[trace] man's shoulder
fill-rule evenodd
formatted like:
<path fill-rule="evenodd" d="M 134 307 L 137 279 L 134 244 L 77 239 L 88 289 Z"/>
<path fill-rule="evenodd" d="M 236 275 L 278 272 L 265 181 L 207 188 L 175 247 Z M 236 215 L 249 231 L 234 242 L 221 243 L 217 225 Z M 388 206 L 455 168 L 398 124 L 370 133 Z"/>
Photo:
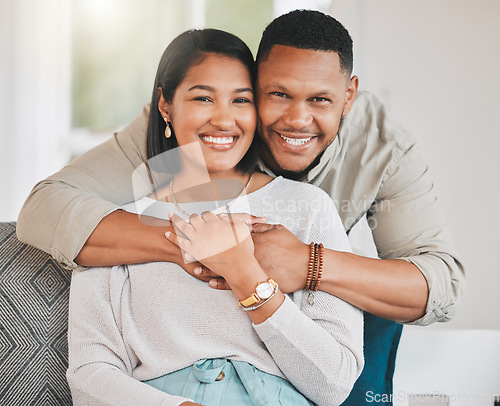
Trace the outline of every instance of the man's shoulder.
<path fill-rule="evenodd" d="M 114 135 L 117 143 L 130 159 L 137 164 L 143 162 L 147 159 L 146 146 L 147 131 L 148 125 L 150 107 L 149 103 L 143 107 L 141 112 L 137 117 L 121 130 Z M 141 159 L 136 162 L 137 158 Z"/>
<path fill-rule="evenodd" d="M 405 151 L 416 143 L 415 139 L 400 123 L 393 119 L 385 106 L 375 95 L 368 91 L 359 91 L 357 95 L 351 110 L 344 120 L 340 129 L 339 134 L 350 148 L 355 143 L 373 147 L 377 146 L 377 149 L 386 149 L 390 150 L 396 148 Z"/>

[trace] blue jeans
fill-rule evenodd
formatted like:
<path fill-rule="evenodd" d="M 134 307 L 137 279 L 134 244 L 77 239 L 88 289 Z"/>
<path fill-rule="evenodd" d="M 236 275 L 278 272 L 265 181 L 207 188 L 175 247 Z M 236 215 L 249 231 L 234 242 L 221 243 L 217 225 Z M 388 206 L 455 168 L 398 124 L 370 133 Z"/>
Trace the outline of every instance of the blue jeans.
<path fill-rule="evenodd" d="M 172 395 L 184 396 L 206 406 L 248 406 L 252 405 L 273 406 L 283 405 L 288 406 L 309 406 L 313 405 L 287 381 L 279 377 L 264 372 L 245 362 L 223 359 L 202 360 L 191 366 L 151 380 L 143 382 Z"/>

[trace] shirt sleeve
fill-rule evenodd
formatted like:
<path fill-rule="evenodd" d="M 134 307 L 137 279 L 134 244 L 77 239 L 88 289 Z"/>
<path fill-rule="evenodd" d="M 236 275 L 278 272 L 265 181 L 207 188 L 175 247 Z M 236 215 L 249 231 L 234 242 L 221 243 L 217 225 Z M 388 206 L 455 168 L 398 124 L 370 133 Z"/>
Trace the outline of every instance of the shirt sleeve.
<path fill-rule="evenodd" d="M 141 114 L 131 124 L 104 143 L 77 158 L 59 172 L 40 182 L 33 188 L 18 217 L 17 233 L 20 240 L 51 254 L 55 259 L 70 268 L 79 269 L 74 260 L 92 232 L 103 218 L 118 209 L 120 205 L 134 201 L 132 178 L 133 171 L 146 160 L 146 133 L 149 110 L 147 105 Z"/>
<path fill-rule="evenodd" d="M 119 305 L 124 285 L 127 279 L 126 267 L 107 268 L 93 268 L 83 271 L 75 271 L 72 278 L 69 309 L 69 322 L 68 339 L 69 361 L 67 376 L 72 395 L 74 405 L 108 406 L 113 405 L 148 405 L 177 406 L 186 401 L 194 401 L 187 398 L 171 395 L 139 381 L 131 375 L 138 361 L 129 355 L 122 337 Z"/>
<path fill-rule="evenodd" d="M 397 163 L 388 167 L 376 200 L 368 212 L 368 223 L 372 230 L 379 257 L 384 259 L 401 258 L 417 266 L 426 279 L 429 293 L 425 316 L 408 324 L 427 325 L 437 321 L 449 321 L 454 316 L 456 303 L 463 293 L 465 286 L 465 273 L 457 253 L 453 247 L 450 234 L 439 209 L 428 167 L 422 158 L 415 143 L 405 152 Z"/>
<path fill-rule="evenodd" d="M 321 291 L 313 292 L 311 299 L 306 291 L 298 291 L 293 294 L 293 301 L 287 297 L 281 307 L 268 319 L 254 328 L 286 377 L 298 390 L 318 405 L 339 405 L 347 398 L 364 365 L 363 350 L 363 320 L 361 310 L 334 296 Z M 350 246 L 342 224 L 331 199 L 321 191 L 319 210 L 313 222 L 310 235 L 311 241 L 321 241 L 325 248 L 350 251 Z"/>

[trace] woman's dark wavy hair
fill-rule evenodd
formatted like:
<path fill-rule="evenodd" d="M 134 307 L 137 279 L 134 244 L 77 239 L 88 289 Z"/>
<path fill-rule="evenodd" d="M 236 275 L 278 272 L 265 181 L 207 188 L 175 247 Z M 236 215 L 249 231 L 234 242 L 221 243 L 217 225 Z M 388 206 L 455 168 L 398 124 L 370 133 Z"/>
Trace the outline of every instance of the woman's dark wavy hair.
<path fill-rule="evenodd" d="M 247 68 L 251 76 L 252 86 L 255 84 L 256 68 L 252 53 L 245 43 L 234 35 L 227 32 L 215 29 L 203 29 L 201 30 L 189 30 L 176 37 L 165 50 L 161 58 L 156 75 L 152 95 L 147 134 L 147 155 L 149 160 L 159 154 L 176 148 L 178 145 L 173 128 L 171 137 L 167 139 L 164 135 L 166 124 L 158 109 L 158 88 L 162 88 L 163 97 L 167 102 L 171 102 L 177 88 L 185 77 L 190 68 L 203 62 L 209 52 L 237 59 Z M 236 169 L 243 173 L 251 173 L 255 168 L 259 153 L 260 139 L 256 133 L 251 146 L 241 161 L 237 164 Z M 172 161 L 170 167 L 171 173 L 176 171 L 171 168 L 175 165 Z M 175 154 L 168 159 L 174 159 Z"/>

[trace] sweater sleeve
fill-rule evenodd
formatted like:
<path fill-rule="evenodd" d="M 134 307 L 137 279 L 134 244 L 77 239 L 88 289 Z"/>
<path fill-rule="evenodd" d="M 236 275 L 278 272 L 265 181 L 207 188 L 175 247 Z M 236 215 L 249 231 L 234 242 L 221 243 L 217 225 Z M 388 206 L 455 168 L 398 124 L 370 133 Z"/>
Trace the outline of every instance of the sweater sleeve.
<path fill-rule="evenodd" d="M 133 192 L 132 175 L 134 171 L 146 159 L 146 132 L 149 110 L 147 105 L 141 114 L 131 124 L 104 143 L 77 158 L 59 172 L 40 182 L 34 187 L 23 206 L 18 218 L 17 233 L 20 240 L 51 254 L 56 260 L 71 268 L 79 269 L 74 260 L 90 235 L 101 220 L 115 210 L 121 205 L 135 200 Z"/>
<path fill-rule="evenodd" d="M 313 292 L 310 304 L 308 292 L 298 291 L 293 294 L 293 301 L 287 297 L 281 307 L 268 319 L 254 328 L 289 381 L 307 397 L 320 406 L 340 405 L 349 394 L 364 365 L 363 350 L 363 318 L 360 310 L 336 297 L 321 291 Z M 310 235 L 312 241 L 324 243 L 325 248 L 350 251 L 349 243 L 340 219 L 331 199 L 321 191 L 318 197 L 321 201 L 318 211 L 314 214 Z"/>
<path fill-rule="evenodd" d="M 91 405 L 95 406 L 128 405 L 133 406 L 143 404 L 150 405 L 177 406 L 186 401 L 193 401 L 186 398 L 167 394 L 132 377 L 132 372 L 138 362 L 128 351 L 122 337 L 120 315 L 120 305 L 127 278 L 127 272 L 124 266 L 109 268 L 94 268 L 84 271 L 75 271 L 72 278 L 70 300 L 68 342 L 69 348 L 69 364 L 67 376 L 72 394 L 74 405 Z"/>

